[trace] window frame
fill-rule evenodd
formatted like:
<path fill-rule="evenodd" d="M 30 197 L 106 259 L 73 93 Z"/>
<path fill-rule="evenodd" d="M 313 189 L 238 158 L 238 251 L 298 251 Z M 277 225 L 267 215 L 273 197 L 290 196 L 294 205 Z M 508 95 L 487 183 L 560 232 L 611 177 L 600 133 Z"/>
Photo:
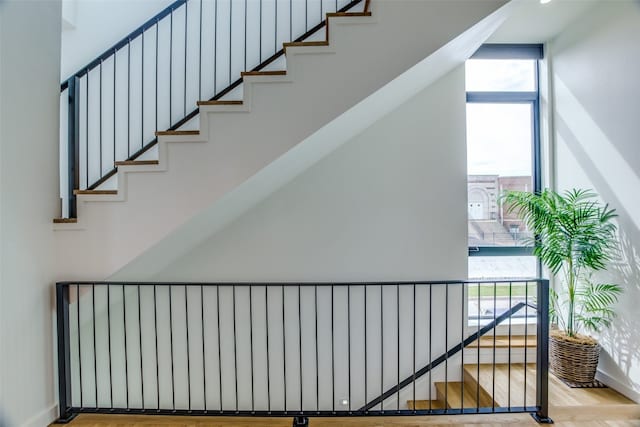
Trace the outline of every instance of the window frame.
<path fill-rule="evenodd" d="M 543 58 L 543 46 L 538 44 L 527 45 L 503 44 L 485 44 L 469 59 L 528 59 L 535 60 L 534 74 L 535 80 L 535 91 L 466 91 L 466 103 L 523 104 L 531 105 L 532 119 L 532 170 L 533 192 L 540 192 L 542 188 L 542 175 L 540 129 L 540 99 L 539 76 L 540 67 L 539 60 Z M 533 248 L 526 246 L 468 246 L 468 256 L 533 256 Z"/>

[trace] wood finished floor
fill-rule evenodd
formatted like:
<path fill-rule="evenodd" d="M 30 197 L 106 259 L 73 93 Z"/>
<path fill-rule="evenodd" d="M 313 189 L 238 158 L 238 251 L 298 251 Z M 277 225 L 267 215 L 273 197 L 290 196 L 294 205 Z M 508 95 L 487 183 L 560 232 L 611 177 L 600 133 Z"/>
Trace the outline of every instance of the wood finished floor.
<path fill-rule="evenodd" d="M 571 389 L 550 374 L 550 415 L 556 426 L 565 427 L 640 427 L 640 406 L 611 389 Z M 169 427 L 255 427 L 259 426 L 272 427 L 288 427 L 292 425 L 291 418 L 201 417 L 102 415 L 82 414 L 66 426 L 73 427 Z M 483 415 L 412 417 L 327 418 L 310 418 L 310 427 L 409 427 L 432 426 L 535 426 L 539 425 L 527 414 L 495 414 Z M 527 376 L 531 375 L 531 370 L 527 369 Z"/>

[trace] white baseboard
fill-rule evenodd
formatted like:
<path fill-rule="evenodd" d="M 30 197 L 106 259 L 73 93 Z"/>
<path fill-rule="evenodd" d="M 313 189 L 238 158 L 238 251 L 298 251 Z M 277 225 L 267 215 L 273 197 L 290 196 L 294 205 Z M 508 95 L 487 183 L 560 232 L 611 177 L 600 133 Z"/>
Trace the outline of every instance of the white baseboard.
<path fill-rule="evenodd" d="M 46 409 L 32 417 L 21 425 L 21 427 L 42 427 L 47 426 L 58 418 L 58 405 L 54 403 L 54 405 Z"/>
<path fill-rule="evenodd" d="M 597 379 L 609 387 L 615 390 L 637 403 L 640 403 L 640 392 L 633 389 L 627 385 L 622 383 L 611 376 L 602 371 L 598 370 L 596 374 L 596 379 Z"/>

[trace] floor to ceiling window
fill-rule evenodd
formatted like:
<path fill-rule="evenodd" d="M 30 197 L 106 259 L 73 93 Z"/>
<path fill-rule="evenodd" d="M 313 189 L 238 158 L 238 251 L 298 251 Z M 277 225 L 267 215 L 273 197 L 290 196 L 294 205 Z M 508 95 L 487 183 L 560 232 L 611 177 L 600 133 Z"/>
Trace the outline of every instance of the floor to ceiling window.
<path fill-rule="evenodd" d="M 539 98 L 538 83 L 538 60 L 542 58 L 542 45 L 484 45 L 466 64 L 468 181 L 468 218 L 469 278 L 476 279 L 529 278 L 538 276 L 538 264 L 526 239 L 532 236 L 524 223 L 501 202 L 500 195 L 507 190 L 535 191 L 540 189 Z M 526 299 L 535 296 L 535 288 L 513 287 L 507 286 L 471 287 L 469 294 L 469 318 L 490 318 L 506 310 L 513 301 Z"/>

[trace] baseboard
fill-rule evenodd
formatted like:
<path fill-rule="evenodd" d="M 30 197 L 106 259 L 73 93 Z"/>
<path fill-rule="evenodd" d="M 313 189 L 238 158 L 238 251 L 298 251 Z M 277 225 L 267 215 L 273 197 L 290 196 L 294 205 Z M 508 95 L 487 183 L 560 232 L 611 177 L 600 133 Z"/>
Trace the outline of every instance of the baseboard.
<path fill-rule="evenodd" d="M 640 392 L 633 389 L 627 385 L 622 383 L 609 375 L 602 371 L 598 370 L 596 374 L 596 379 L 597 379 L 609 387 L 615 390 L 637 403 L 640 403 Z"/>
<path fill-rule="evenodd" d="M 58 415 L 58 406 L 59 405 L 55 404 L 49 408 L 44 410 L 38 414 L 32 417 L 21 425 L 21 427 L 40 427 L 47 426 L 57 419 Z"/>

